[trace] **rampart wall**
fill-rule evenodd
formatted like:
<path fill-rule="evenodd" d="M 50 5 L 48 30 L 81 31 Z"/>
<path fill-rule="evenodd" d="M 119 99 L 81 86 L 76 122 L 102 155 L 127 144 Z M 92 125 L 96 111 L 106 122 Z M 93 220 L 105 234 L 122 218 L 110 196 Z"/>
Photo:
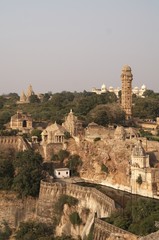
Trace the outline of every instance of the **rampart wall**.
<path fill-rule="evenodd" d="M 6 148 L 13 148 L 18 151 L 23 151 L 28 149 L 29 147 L 28 143 L 20 136 L 0 136 L 0 147 L 1 149 Z"/>
<path fill-rule="evenodd" d="M 101 220 L 101 219 L 96 218 L 94 224 L 94 233 L 93 240 L 106 240 L 108 237 L 112 236 L 113 238 L 114 239 L 133 240 L 139 239 L 137 238 L 139 237 L 126 231 L 113 225 Z M 121 237 L 123 238 L 120 238 Z"/>
<path fill-rule="evenodd" d="M 64 194 L 72 196 L 78 199 L 79 200 L 79 204 L 83 207 L 91 209 L 96 215 L 98 218 L 110 216 L 111 212 L 115 210 L 115 204 L 114 200 L 113 200 L 104 194 L 93 188 L 85 187 L 69 183 L 55 182 L 52 183 L 48 182 L 41 181 L 39 199 L 38 201 L 37 214 L 38 217 L 46 219 L 46 217 L 49 221 L 53 216 L 53 205 L 60 195 Z"/>

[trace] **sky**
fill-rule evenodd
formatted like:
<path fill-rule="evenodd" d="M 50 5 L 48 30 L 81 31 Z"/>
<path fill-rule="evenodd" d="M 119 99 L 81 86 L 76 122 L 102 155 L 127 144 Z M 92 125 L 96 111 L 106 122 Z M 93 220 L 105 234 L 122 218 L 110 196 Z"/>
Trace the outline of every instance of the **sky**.
<path fill-rule="evenodd" d="M 29 85 L 32 85 L 34 92 L 39 93 L 69 91 L 91 91 L 92 87 L 100 88 L 103 83 L 107 86 L 121 87 L 121 80 L 120 78 L 122 66 L 126 64 L 130 65 L 132 69 L 133 79 L 132 85 L 140 87 L 144 84 L 150 89 L 159 92 L 159 4 L 159 0 L 51 0 L 0 0 L 0 94 L 14 92 L 20 94 L 23 90 L 26 91 Z"/>

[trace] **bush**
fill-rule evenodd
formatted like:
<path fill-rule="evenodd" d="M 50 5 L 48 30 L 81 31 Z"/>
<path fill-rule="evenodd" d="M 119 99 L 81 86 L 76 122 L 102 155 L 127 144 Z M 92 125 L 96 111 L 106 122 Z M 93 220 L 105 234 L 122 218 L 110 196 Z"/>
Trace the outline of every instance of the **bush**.
<path fill-rule="evenodd" d="M 61 149 L 58 153 L 58 157 L 60 161 L 62 161 L 66 158 L 68 158 L 70 154 L 67 150 L 63 150 Z"/>
<path fill-rule="evenodd" d="M 16 233 L 16 240 L 23 240 L 21 239 L 30 240 L 34 240 L 41 239 L 41 237 L 53 237 L 53 230 L 53 226 L 45 224 L 46 223 L 40 223 L 32 221 L 27 221 L 29 222 L 22 222 L 19 227 L 18 231 Z M 53 239 L 55 238 L 51 238 Z"/>
<path fill-rule="evenodd" d="M 57 213 L 61 214 L 62 213 L 64 204 L 68 204 L 70 206 L 68 207 L 74 206 L 78 204 L 78 199 L 71 196 L 66 195 L 62 195 L 58 200 L 55 205 L 55 209 Z"/>
<path fill-rule="evenodd" d="M 5 221 L 3 221 L 0 225 L 0 240 L 5 240 L 9 239 L 10 235 L 11 237 L 12 231 L 7 222 Z"/>
<path fill-rule="evenodd" d="M 69 215 L 70 222 L 74 225 L 79 225 L 83 222 L 82 221 L 78 213 L 79 212 L 73 212 L 73 213 Z"/>
<path fill-rule="evenodd" d="M 102 139 L 100 137 L 96 137 L 94 140 L 94 142 L 100 141 Z"/>
<path fill-rule="evenodd" d="M 71 171 L 71 175 L 73 176 L 77 176 L 78 174 L 78 167 L 82 165 L 82 161 L 79 155 L 75 154 L 73 155 L 71 155 L 68 160 L 67 166 Z"/>
<path fill-rule="evenodd" d="M 106 172 L 104 173 L 108 173 L 108 167 L 102 163 L 101 167 L 101 171 Z"/>
<path fill-rule="evenodd" d="M 142 180 L 142 176 L 140 174 L 136 180 L 136 182 L 140 185 L 141 185 L 143 181 Z"/>
<path fill-rule="evenodd" d="M 70 133 L 68 132 L 64 132 L 64 138 L 66 139 L 70 139 L 71 137 Z"/>

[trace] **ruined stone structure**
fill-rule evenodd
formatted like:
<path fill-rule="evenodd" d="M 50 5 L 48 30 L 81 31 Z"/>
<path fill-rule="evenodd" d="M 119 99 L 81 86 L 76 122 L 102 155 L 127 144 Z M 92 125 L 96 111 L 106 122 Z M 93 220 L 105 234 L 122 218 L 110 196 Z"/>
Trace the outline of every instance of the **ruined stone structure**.
<path fill-rule="evenodd" d="M 34 95 L 35 94 L 33 90 L 31 85 L 30 84 L 27 90 L 27 91 L 26 95 L 24 91 L 23 90 L 20 96 L 20 100 L 16 102 L 18 103 L 16 104 L 23 104 L 31 102 L 30 101 L 30 96 Z"/>
<path fill-rule="evenodd" d="M 82 134 L 83 132 L 82 122 L 78 120 L 78 119 L 74 114 L 72 110 L 70 110 L 70 113 L 65 117 L 65 121 L 62 125 L 66 130 L 67 131 L 72 135 L 70 136 L 77 136 Z"/>
<path fill-rule="evenodd" d="M 97 218 L 96 217 L 94 224 L 94 235 L 93 239 L 96 240 L 105 240 L 112 236 L 117 238 L 113 238 L 113 239 L 126 240 L 137 240 L 138 238 L 139 237 L 135 235 L 122 229 L 115 226 L 99 219 Z"/>
<path fill-rule="evenodd" d="M 133 75 L 132 75 L 130 66 L 126 65 L 124 67 L 123 65 L 121 77 L 122 85 L 122 92 L 121 101 L 121 105 L 126 114 L 126 119 L 131 119 L 132 115 L 132 85 Z"/>
<path fill-rule="evenodd" d="M 33 121 L 31 115 L 25 114 L 24 115 L 22 111 L 17 111 L 17 113 L 11 117 L 10 124 L 10 128 L 16 130 L 18 130 L 24 133 L 30 132 L 33 128 Z"/>
<path fill-rule="evenodd" d="M 117 126 L 114 132 L 114 138 L 119 140 L 123 140 L 128 139 L 138 138 L 139 135 L 137 131 L 133 128 L 129 127 L 130 128 L 125 128 L 122 126 Z"/>
<path fill-rule="evenodd" d="M 91 139 L 94 140 L 96 138 L 106 139 L 113 138 L 114 130 L 114 129 L 107 128 L 97 124 L 93 122 L 91 123 L 89 123 L 87 127 L 85 129 L 85 138 L 91 140 Z"/>
<path fill-rule="evenodd" d="M 16 150 L 17 151 L 23 151 L 29 149 L 30 146 L 29 145 L 21 136 L 0 136 L 0 147 L 1 149 L 6 148 L 12 148 Z"/>
<path fill-rule="evenodd" d="M 139 141 L 135 146 L 133 149 L 131 157 L 131 189 L 132 193 L 152 197 L 158 198 L 159 194 L 159 168 L 150 167 L 149 156 L 145 151 L 143 147 L 142 148 L 142 143 Z M 138 182 L 138 180 L 140 177 L 140 182 Z"/>

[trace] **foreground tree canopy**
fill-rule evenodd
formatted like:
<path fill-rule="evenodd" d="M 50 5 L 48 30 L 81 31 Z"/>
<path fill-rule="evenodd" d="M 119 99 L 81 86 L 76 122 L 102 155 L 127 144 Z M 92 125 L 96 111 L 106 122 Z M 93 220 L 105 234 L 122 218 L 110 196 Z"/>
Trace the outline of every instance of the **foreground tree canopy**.
<path fill-rule="evenodd" d="M 42 162 L 43 160 L 41 155 L 37 153 L 35 153 L 31 150 L 26 150 L 28 151 L 20 152 L 18 153 L 14 162 L 14 167 L 16 171 L 16 172 L 13 183 L 13 188 L 18 192 L 20 196 L 27 196 L 29 195 L 35 197 L 38 195 L 40 186 L 40 181 L 42 178 Z"/>
<path fill-rule="evenodd" d="M 124 229 L 137 235 L 147 235 L 158 230 L 155 225 L 155 221 L 159 221 L 159 206 L 158 201 L 151 199 L 142 200 L 144 199 L 139 199 L 135 201 L 129 201 L 127 204 L 126 208 L 117 212 L 113 214 L 110 218 L 106 219 L 106 221 L 116 226 Z"/>

